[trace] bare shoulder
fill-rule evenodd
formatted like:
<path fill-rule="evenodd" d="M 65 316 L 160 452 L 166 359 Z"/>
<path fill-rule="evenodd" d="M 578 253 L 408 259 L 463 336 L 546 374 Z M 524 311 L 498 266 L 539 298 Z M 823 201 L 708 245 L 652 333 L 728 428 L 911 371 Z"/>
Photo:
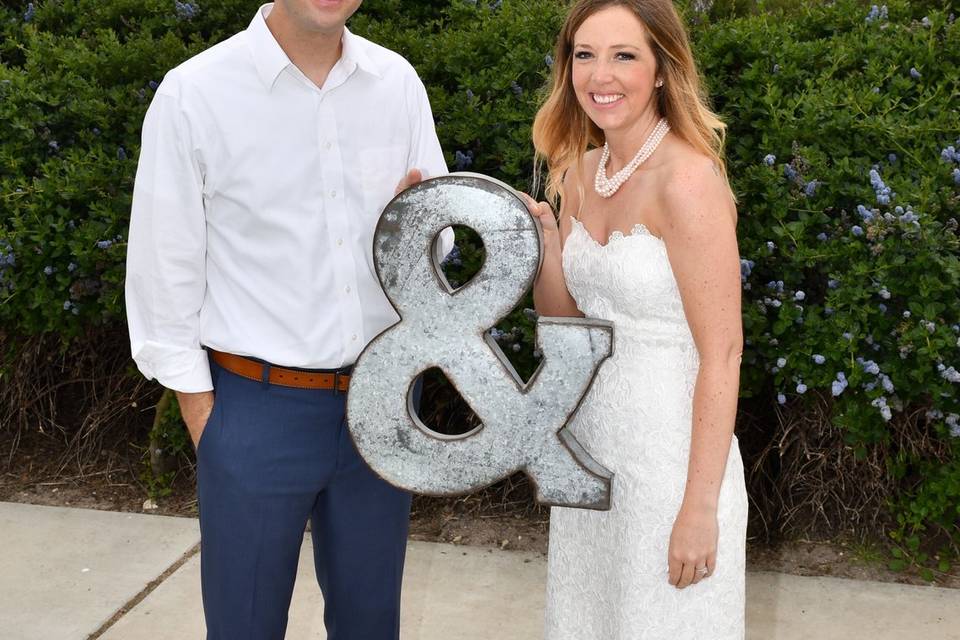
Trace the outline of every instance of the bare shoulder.
<path fill-rule="evenodd" d="M 660 182 L 659 194 L 664 213 L 666 227 L 672 230 L 696 228 L 701 230 L 722 228 L 732 224 L 735 228 L 737 214 L 732 194 L 721 169 L 711 158 L 692 149 L 684 149 L 674 155 L 663 168 L 663 178 Z"/>

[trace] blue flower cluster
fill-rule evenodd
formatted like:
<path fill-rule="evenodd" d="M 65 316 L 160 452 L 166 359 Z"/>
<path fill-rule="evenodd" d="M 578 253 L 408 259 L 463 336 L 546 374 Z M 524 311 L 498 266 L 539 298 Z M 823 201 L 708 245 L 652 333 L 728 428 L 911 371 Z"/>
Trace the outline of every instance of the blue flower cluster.
<path fill-rule="evenodd" d="M 798 173 L 791 163 L 784 165 L 784 176 L 788 181 L 793 182 L 798 182 L 800 179 Z"/>
<path fill-rule="evenodd" d="M 119 235 L 112 239 L 104 240 L 97 241 L 96 245 L 98 249 L 104 250 L 108 249 L 116 243 L 122 242 L 123 236 Z"/>
<path fill-rule="evenodd" d="M 947 416 L 946 420 L 946 424 L 950 427 L 951 436 L 956 437 L 960 437 L 960 424 L 957 423 L 960 422 L 960 415 L 951 413 Z"/>
<path fill-rule="evenodd" d="M 944 419 L 946 424 L 950 429 L 951 437 L 960 437 L 960 415 L 953 413 L 946 415 L 939 409 L 933 409 L 926 412 L 926 416 L 928 420 L 939 420 Z"/>
<path fill-rule="evenodd" d="M 778 294 L 782 294 L 784 291 L 784 283 L 781 279 L 777 281 L 771 281 L 766 284 L 767 288 Z M 764 305 L 771 306 L 775 308 L 778 308 L 782 306 L 782 300 L 765 296 L 763 300 Z M 772 341 L 771 344 L 775 344 Z"/>
<path fill-rule="evenodd" d="M 824 356 L 820 354 L 813 354 L 812 359 L 816 364 L 820 365 L 824 364 L 826 360 Z"/>
<path fill-rule="evenodd" d="M 193 2 L 180 2 L 179 0 L 175 0 L 175 9 L 176 15 L 179 20 L 192 20 L 200 11 L 199 5 Z"/>
<path fill-rule="evenodd" d="M 471 166 L 474 158 L 474 155 L 472 151 L 468 150 L 464 152 L 457 150 L 454 157 L 454 168 L 458 171 L 464 170 Z"/>
<path fill-rule="evenodd" d="M 544 58 L 544 62 L 545 64 L 548 68 L 552 68 L 554 61 L 551 55 L 547 54 Z"/>
<path fill-rule="evenodd" d="M 877 21 L 886 21 L 888 18 L 888 9 L 886 5 L 879 6 L 873 5 L 865 20 L 868 24 Z"/>
<path fill-rule="evenodd" d="M 941 158 L 946 162 L 960 164 L 960 153 L 957 149 L 960 145 L 960 138 L 958 138 L 955 143 L 956 146 L 950 145 L 941 151 Z M 953 168 L 952 176 L 955 184 L 960 186 L 960 166 Z"/>
<path fill-rule="evenodd" d="M 74 316 L 79 314 L 79 309 L 75 303 L 69 300 L 68 300 L 63 303 L 63 310 L 71 312 Z"/>
<path fill-rule="evenodd" d="M 941 377 L 950 382 L 955 383 L 960 382 L 960 373 L 953 366 L 947 367 L 940 362 L 937 367 Z"/>
<path fill-rule="evenodd" d="M 877 376 L 874 381 L 865 382 L 863 386 L 866 391 L 871 392 L 879 385 L 886 393 L 891 394 L 895 392 L 895 387 L 888 375 L 882 372 L 876 362 L 859 357 L 856 360 L 866 374 Z"/>
<path fill-rule="evenodd" d="M 749 288 L 747 281 L 748 277 L 751 275 L 753 267 L 755 266 L 755 262 L 751 260 L 741 257 L 740 260 L 740 267 L 741 281 L 744 285 L 744 288 Z"/>
<path fill-rule="evenodd" d="M 860 364 L 865 373 L 873 375 L 879 375 L 880 371 L 879 365 L 875 362 L 871 360 L 866 360 L 861 357 L 857 357 L 856 361 Z"/>
<path fill-rule="evenodd" d="M 919 80 L 922 76 L 922 75 L 915 67 L 911 67 L 910 72 L 909 72 L 912 78 L 916 80 Z"/>
<path fill-rule="evenodd" d="M 775 164 L 776 160 L 776 156 L 772 154 L 768 154 L 764 157 L 763 162 L 768 166 L 772 166 Z"/>
<path fill-rule="evenodd" d="M 844 372 L 841 371 L 836 374 L 835 380 L 833 380 L 831 390 L 832 388 L 832 395 L 835 397 L 841 395 L 848 385 Z"/>
<path fill-rule="evenodd" d="M 902 207 L 898 205 L 895 209 L 895 212 L 901 222 L 915 225 L 913 226 L 919 227 L 919 218 L 912 209 L 911 205 L 907 205 L 906 210 Z"/>
<path fill-rule="evenodd" d="M 892 413 L 891 409 L 888 405 L 885 397 L 881 396 L 871 400 L 871 405 L 878 408 L 884 421 L 890 421 L 892 417 Z"/>
<path fill-rule="evenodd" d="M 876 168 L 870 170 L 870 176 L 871 184 L 876 193 L 877 199 L 877 203 L 881 205 L 887 205 L 890 203 L 891 197 L 895 196 L 889 187 L 885 184 Z"/>
<path fill-rule="evenodd" d="M 812 180 L 807 183 L 804 188 L 804 193 L 805 197 L 810 198 L 814 197 L 817 189 L 820 184 L 820 182 L 816 180 Z"/>
<path fill-rule="evenodd" d="M 34 3 L 30 2 L 27 6 L 27 8 L 23 15 L 23 22 L 31 22 L 35 15 L 35 8 Z"/>
<path fill-rule="evenodd" d="M 515 81 L 511 81 L 511 89 L 516 96 L 518 97 L 522 96 L 524 92 L 522 87 Z"/>

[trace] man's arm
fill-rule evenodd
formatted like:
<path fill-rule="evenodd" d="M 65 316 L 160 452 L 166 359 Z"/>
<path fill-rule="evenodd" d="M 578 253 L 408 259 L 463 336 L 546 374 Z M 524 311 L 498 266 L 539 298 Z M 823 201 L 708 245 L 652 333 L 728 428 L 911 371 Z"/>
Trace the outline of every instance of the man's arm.
<path fill-rule="evenodd" d="M 199 314 L 205 292 L 206 228 L 203 205 L 203 178 L 195 153 L 188 124 L 180 106 L 175 82 L 164 80 L 147 112 L 142 130 L 142 143 L 134 190 L 129 237 L 125 288 L 127 316 L 133 358 L 143 374 L 178 392 L 182 414 L 196 442 L 212 406 L 212 386 L 207 356 L 199 342 Z"/>

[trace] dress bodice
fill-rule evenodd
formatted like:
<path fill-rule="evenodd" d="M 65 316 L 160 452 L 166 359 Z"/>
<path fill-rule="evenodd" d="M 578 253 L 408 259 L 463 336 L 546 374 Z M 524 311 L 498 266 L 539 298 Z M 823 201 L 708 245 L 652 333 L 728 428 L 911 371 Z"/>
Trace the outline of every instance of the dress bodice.
<path fill-rule="evenodd" d="M 688 348 L 695 347 L 664 241 L 653 234 L 642 224 L 635 225 L 629 234 L 614 232 L 603 246 L 597 242 L 579 221 L 573 218 L 571 231 L 563 249 L 562 264 L 567 287 L 580 309 L 587 316 L 614 322 L 616 341 L 641 341 L 646 344 Z"/>

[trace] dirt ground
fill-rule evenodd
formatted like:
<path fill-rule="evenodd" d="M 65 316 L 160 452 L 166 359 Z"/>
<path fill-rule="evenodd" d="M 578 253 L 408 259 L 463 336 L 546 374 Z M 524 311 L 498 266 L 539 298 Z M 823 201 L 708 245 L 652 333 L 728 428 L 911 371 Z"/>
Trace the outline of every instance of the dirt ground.
<path fill-rule="evenodd" d="M 147 490 L 141 479 L 141 452 L 132 447 L 125 451 L 103 451 L 94 471 L 71 473 L 70 466 L 56 466 L 50 462 L 56 458 L 56 445 L 38 446 L 34 442 L 29 451 L 22 446 L 13 457 L 6 459 L 0 479 L 0 501 L 189 517 L 198 515 L 193 476 L 187 468 L 175 478 L 172 493 L 153 502 L 147 498 Z M 411 539 L 546 553 L 549 527 L 548 510 L 522 503 L 492 504 L 480 495 L 453 499 L 415 498 L 411 519 Z M 889 569 L 882 550 L 852 541 L 792 541 L 773 546 L 748 540 L 747 563 L 749 571 L 773 571 L 806 576 L 826 576 L 921 585 L 929 584 L 912 571 L 897 572 Z M 937 574 L 935 585 L 960 589 L 960 571 L 952 574 Z"/>

